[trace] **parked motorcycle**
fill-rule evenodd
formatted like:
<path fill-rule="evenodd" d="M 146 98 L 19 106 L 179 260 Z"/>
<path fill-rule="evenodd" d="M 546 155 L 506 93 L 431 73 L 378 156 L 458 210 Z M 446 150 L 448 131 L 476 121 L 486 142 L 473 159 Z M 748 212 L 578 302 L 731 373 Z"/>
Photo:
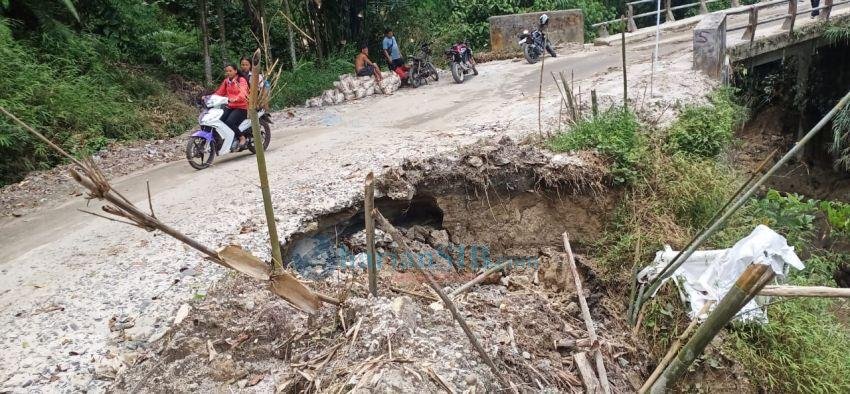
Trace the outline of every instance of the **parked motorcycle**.
<path fill-rule="evenodd" d="M 539 17 L 540 26 L 531 32 L 525 30 L 518 36 L 519 44 L 522 49 L 524 56 L 529 64 L 535 64 L 543 55 L 545 49 L 553 58 L 557 56 L 543 30 L 549 19 L 548 15 L 544 14 Z"/>
<path fill-rule="evenodd" d="M 428 43 L 424 43 L 420 45 L 420 50 L 412 59 L 407 81 L 410 86 L 418 87 L 428 82 L 428 78 L 433 78 L 435 82 L 439 80 L 439 76 L 436 69 L 431 62 L 431 54 L 432 52 Z"/>
<path fill-rule="evenodd" d="M 471 50 L 465 42 L 461 42 L 453 45 L 445 54 L 450 65 L 452 76 L 456 83 L 464 83 L 465 75 L 471 72 L 474 76 L 478 74 L 472 54 Z"/>
<path fill-rule="evenodd" d="M 250 118 L 239 124 L 239 130 L 246 135 L 247 141 L 246 145 L 240 148 L 234 131 L 221 120 L 225 107 L 228 102 L 227 97 L 215 95 L 205 96 L 203 101 L 206 108 L 198 117 L 200 128 L 189 137 L 186 148 L 186 157 L 192 167 L 199 170 L 209 167 L 216 156 L 248 150 L 252 153 L 256 153 L 253 138 Z M 270 115 L 261 108 L 258 112 L 261 129 L 262 141 L 264 149 L 268 147 L 271 139 L 270 126 L 271 122 Z"/>

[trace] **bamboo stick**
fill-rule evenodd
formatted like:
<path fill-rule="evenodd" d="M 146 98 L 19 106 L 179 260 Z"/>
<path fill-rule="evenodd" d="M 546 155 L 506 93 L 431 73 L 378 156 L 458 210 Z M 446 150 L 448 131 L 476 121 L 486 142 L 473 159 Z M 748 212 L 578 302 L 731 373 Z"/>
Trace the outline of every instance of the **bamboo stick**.
<path fill-rule="evenodd" d="M 259 76 L 259 71 L 252 72 L 250 88 L 248 112 L 251 123 L 259 175 L 264 208 L 268 228 L 272 251 L 273 266 L 275 271 L 281 272 L 283 260 L 276 225 L 274 210 L 272 203 L 263 143 L 264 139 L 262 135 L 261 128 L 257 112 Z M 258 48 L 254 53 L 252 61 L 252 70 L 258 70 L 260 65 L 260 51 Z"/>
<path fill-rule="evenodd" d="M 590 340 L 594 343 L 598 343 L 598 337 L 594 325 L 583 291 L 583 286 L 575 262 L 574 256 L 569 241 L 568 234 L 564 231 L 563 236 L 564 247 L 567 254 L 569 266 L 575 283 L 576 291 L 578 297 L 581 310 Z M 601 349 L 597 348 L 594 352 L 594 357 L 596 362 L 596 366 L 599 377 L 600 386 L 605 394 L 611 394 L 611 389 L 608 380 Z"/>
<path fill-rule="evenodd" d="M 591 99 L 592 113 L 593 117 L 599 116 L 598 115 L 598 109 L 597 94 L 595 89 L 591 90 Z"/>
<path fill-rule="evenodd" d="M 668 351 L 659 363 L 656 368 L 637 393 L 643 394 L 647 391 L 660 375 L 673 358 L 675 357 L 685 340 L 689 337 L 691 333 L 696 327 L 700 317 L 710 309 L 710 306 L 714 304 L 714 301 L 710 301 L 705 303 L 697 315 L 690 323 L 684 332 L 676 338 Z"/>
<path fill-rule="evenodd" d="M 431 273 L 421 267 L 416 259 L 411 259 L 411 262 L 416 270 L 425 277 L 428 285 L 434 290 L 450 312 L 470 341 L 473 347 L 479 354 L 492 371 L 505 389 L 512 387 L 492 360 L 468 325 L 463 317 L 457 310 L 454 304 L 449 297 L 441 288 L 434 278 Z M 397 243 L 404 253 L 413 254 L 401 234 L 377 209 L 373 209 L 373 216 L 383 230 L 389 234 L 393 240 Z"/>
<path fill-rule="evenodd" d="M 745 304 L 751 300 L 775 274 L 768 265 L 754 263 L 747 267 L 730 290 L 704 322 L 697 330 L 692 337 L 682 348 L 677 357 L 673 359 L 649 389 L 650 394 L 665 393 L 687 370 L 696 358 L 700 355 L 711 341 L 722 329 L 740 310 Z"/>
<path fill-rule="evenodd" d="M 772 296 L 795 297 L 813 297 L 836 298 L 850 298 L 850 288 L 837 288 L 821 286 L 801 286 L 779 285 L 774 285 L 770 286 L 765 286 L 759 293 L 760 296 Z"/>
<path fill-rule="evenodd" d="M 364 205 L 365 225 L 367 248 L 367 265 L 368 283 L 369 291 L 373 297 L 377 297 L 377 270 L 375 244 L 375 236 L 374 219 L 372 216 L 372 212 L 374 205 L 374 174 L 370 171 L 365 180 Z"/>
<path fill-rule="evenodd" d="M 850 91 L 848 91 L 828 113 L 780 159 L 752 185 L 718 218 L 684 251 L 668 265 L 664 275 L 657 276 L 641 301 L 646 301 L 660 286 L 664 279 L 668 277 L 692 255 L 694 251 L 723 225 L 774 173 L 801 150 L 841 109 L 845 107 L 850 99 Z"/>
<path fill-rule="evenodd" d="M 450 293 L 448 297 L 453 298 L 467 291 L 475 285 L 484 281 L 487 277 L 496 272 L 500 271 L 513 262 L 512 260 L 508 260 L 487 270 L 468 282 L 462 285 Z"/>

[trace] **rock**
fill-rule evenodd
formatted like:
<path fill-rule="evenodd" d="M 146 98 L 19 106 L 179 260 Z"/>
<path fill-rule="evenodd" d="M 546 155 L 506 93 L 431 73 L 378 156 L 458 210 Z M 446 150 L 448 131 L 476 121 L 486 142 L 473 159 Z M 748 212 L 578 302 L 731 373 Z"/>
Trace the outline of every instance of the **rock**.
<path fill-rule="evenodd" d="M 188 304 L 184 304 L 182 305 L 181 305 L 176 314 L 174 320 L 173 325 L 176 326 L 180 324 L 188 315 L 191 309 L 189 305 Z"/>
<path fill-rule="evenodd" d="M 219 382 L 232 380 L 240 376 L 242 376 L 241 369 L 237 367 L 236 363 L 229 357 L 222 356 L 216 358 L 209 364 L 211 369 L 210 374 L 213 380 Z"/>
<path fill-rule="evenodd" d="M 482 166 L 484 163 L 483 159 L 478 156 L 471 156 L 467 159 L 467 163 L 472 166 L 477 168 Z"/>
<path fill-rule="evenodd" d="M 148 343 L 154 343 L 162 338 L 167 334 L 169 327 L 164 327 L 150 336 L 148 340 Z"/>
<path fill-rule="evenodd" d="M 441 301 L 437 301 L 430 304 L 429 303 L 429 308 L 435 312 L 443 311 L 444 309 L 444 307 Z"/>
<path fill-rule="evenodd" d="M 626 368 L 629 364 L 628 360 L 622 357 L 618 357 L 620 358 L 617 358 L 617 361 L 622 368 Z"/>
<path fill-rule="evenodd" d="M 145 315 L 136 320 L 134 326 L 123 331 L 125 336 L 125 337 L 131 340 L 140 341 L 145 341 L 153 334 L 156 318 L 151 315 Z"/>
<path fill-rule="evenodd" d="M 566 312 L 570 314 L 571 315 L 576 315 L 580 313 L 580 309 L 577 303 L 575 302 L 571 302 L 567 304 L 566 308 Z"/>
<path fill-rule="evenodd" d="M 406 296 L 401 296 L 392 300 L 391 308 L 395 316 L 402 321 L 409 327 L 416 327 L 419 323 L 419 317 L 416 311 L 415 305 L 410 297 Z"/>
<path fill-rule="evenodd" d="M 476 386 L 478 382 L 478 379 L 476 375 L 470 374 L 465 377 L 465 382 L 467 385 L 468 386 Z"/>
<path fill-rule="evenodd" d="M 522 353 L 522 357 L 527 360 L 531 359 L 531 354 L 528 352 L 527 351 L 523 351 Z"/>

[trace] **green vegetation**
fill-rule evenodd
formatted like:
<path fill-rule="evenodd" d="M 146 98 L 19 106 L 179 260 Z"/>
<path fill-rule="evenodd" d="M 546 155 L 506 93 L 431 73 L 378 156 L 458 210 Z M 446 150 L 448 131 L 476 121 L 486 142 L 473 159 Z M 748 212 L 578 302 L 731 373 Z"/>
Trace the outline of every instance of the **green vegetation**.
<path fill-rule="evenodd" d="M 684 109 L 669 131 L 668 142 L 672 150 L 679 151 L 708 158 L 715 157 L 731 142 L 734 128 L 745 120 L 745 109 L 733 100 L 734 91 L 728 88 L 715 90 L 709 97 L 710 106 L 691 106 Z"/>
<path fill-rule="evenodd" d="M 333 82 L 338 80 L 341 74 L 350 73 L 355 69 L 352 60 L 354 56 L 354 49 L 348 49 L 333 55 L 324 66 L 318 66 L 314 61 L 302 61 L 292 69 L 283 71 L 281 75 L 281 83 L 278 87 L 279 91 L 274 94 L 271 107 L 278 108 L 297 105 L 303 105 L 305 100 L 315 96 L 320 92 L 333 87 Z"/>
<path fill-rule="evenodd" d="M 784 300 L 768 308 L 769 323 L 765 325 L 739 324 L 729 331 L 722 350 L 746 367 L 751 381 L 769 392 L 802 392 L 823 393 L 846 392 L 850 391 L 850 352 L 846 352 L 850 344 L 850 336 L 846 327 L 836 317 L 835 310 L 842 305 L 847 308 L 846 300 L 796 298 Z M 791 269 L 788 279 L 789 284 L 835 286 L 831 273 L 840 264 L 850 262 L 850 255 L 821 249 L 815 246 L 816 217 L 848 209 L 846 204 L 812 200 L 793 194 L 784 194 L 770 189 L 765 197 L 753 199 L 716 239 L 719 247 L 727 247 L 751 230 L 755 224 L 765 224 L 784 235 L 801 255 L 810 255 L 805 261 L 806 269 L 800 272 Z M 835 228 L 846 224 L 830 220 L 829 224 Z"/>
<path fill-rule="evenodd" d="M 611 112 L 582 122 L 547 142 L 549 147 L 559 151 L 595 149 L 610 157 L 618 174 L 629 174 L 624 186 L 623 199 L 599 244 L 594 248 L 603 279 L 614 287 L 626 287 L 637 262 L 651 261 L 655 252 L 667 244 L 679 250 L 703 227 L 728 199 L 744 178 L 731 163 L 724 162 L 724 153 L 733 143 L 733 128 L 744 119 L 746 111 L 727 89 L 710 94 L 711 105 L 686 108 L 679 119 L 665 130 L 648 131 L 629 114 Z M 835 311 L 848 309 L 847 302 L 819 299 L 786 299 L 768 308 L 769 325 L 736 325 L 725 332 L 723 346 L 709 349 L 698 368 L 721 368 L 724 356 L 745 366 L 751 383 L 768 392 L 848 392 L 850 388 L 850 336 Z M 803 272 L 790 272 L 789 282 L 793 284 L 834 286 L 832 272 L 836 266 L 850 262 L 850 254 L 822 250 L 815 246 L 817 234 L 824 234 L 822 226 L 828 226 L 832 237 L 846 237 L 850 219 L 850 205 L 836 202 L 816 201 L 797 195 L 772 191 L 750 200 L 721 231 L 709 240 L 706 248 L 725 248 L 747 235 L 759 224 L 765 224 L 786 237 L 804 259 L 807 267 Z M 665 286 L 643 311 L 642 324 L 645 344 L 658 358 L 664 353 L 673 339 L 688 323 L 677 292 L 672 286 Z"/>
<path fill-rule="evenodd" d="M 638 133 L 638 123 L 634 115 L 630 112 L 617 109 L 612 109 L 596 117 L 582 120 L 569 130 L 555 135 L 548 143 L 549 148 L 557 152 L 594 149 L 607 156 L 614 162 L 612 173 L 615 183 L 619 184 L 628 183 L 634 181 L 639 171 L 645 155 L 645 142 L 643 136 Z"/>

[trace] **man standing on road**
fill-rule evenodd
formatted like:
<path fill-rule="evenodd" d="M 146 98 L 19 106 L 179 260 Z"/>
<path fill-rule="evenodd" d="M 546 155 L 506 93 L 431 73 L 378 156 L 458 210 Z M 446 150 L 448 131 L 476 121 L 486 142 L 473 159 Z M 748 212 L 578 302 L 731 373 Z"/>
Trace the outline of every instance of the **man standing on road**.
<path fill-rule="evenodd" d="M 392 29 L 387 28 L 385 31 L 385 35 L 382 46 L 385 57 L 387 59 L 388 65 L 391 70 L 395 70 L 395 68 L 400 67 L 404 65 L 404 61 L 401 55 L 400 49 Z"/>

